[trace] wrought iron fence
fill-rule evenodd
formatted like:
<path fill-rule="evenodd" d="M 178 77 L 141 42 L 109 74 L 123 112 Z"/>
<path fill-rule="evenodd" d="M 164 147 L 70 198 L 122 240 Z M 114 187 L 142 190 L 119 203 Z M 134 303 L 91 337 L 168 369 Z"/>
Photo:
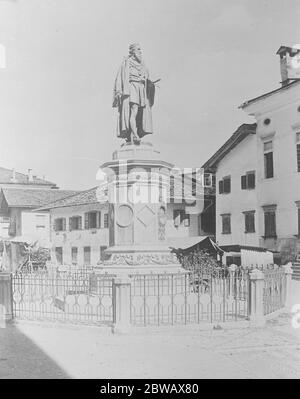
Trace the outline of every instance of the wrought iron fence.
<path fill-rule="evenodd" d="M 80 270 L 75 273 L 62 272 L 56 273 L 54 272 L 18 273 L 12 276 L 13 298 L 13 307 L 14 317 L 22 319 L 60 321 L 73 323 L 96 324 L 111 323 L 113 319 L 112 298 L 112 294 L 113 276 L 107 275 L 101 275 Z"/>
<path fill-rule="evenodd" d="M 284 269 L 275 265 L 264 270 L 263 269 L 264 277 L 263 303 L 264 316 L 282 308 L 285 306 L 286 290 L 286 275 Z"/>
<path fill-rule="evenodd" d="M 193 324 L 203 322 L 221 322 L 248 319 L 250 310 L 249 291 L 249 272 L 240 270 L 231 273 L 226 267 L 218 269 L 174 274 L 154 274 L 132 275 L 131 292 L 131 324 L 136 325 L 162 325 Z"/>

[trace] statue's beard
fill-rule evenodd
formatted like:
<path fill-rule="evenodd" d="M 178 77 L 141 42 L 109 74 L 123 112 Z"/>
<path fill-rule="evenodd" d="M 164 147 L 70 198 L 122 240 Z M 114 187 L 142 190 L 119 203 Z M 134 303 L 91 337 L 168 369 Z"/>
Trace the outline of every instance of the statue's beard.
<path fill-rule="evenodd" d="M 136 55 L 134 55 L 135 60 L 140 63 L 142 62 L 142 57 L 140 57 Z"/>

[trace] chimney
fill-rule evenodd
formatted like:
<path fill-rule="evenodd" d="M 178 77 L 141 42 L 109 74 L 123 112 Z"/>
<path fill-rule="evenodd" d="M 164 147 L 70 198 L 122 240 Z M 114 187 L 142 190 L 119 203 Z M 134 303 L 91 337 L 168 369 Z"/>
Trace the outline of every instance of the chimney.
<path fill-rule="evenodd" d="M 28 181 L 31 182 L 33 181 L 32 170 L 33 169 L 28 169 Z"/>
<path fill-rule="evenodd" d="M 277 52 L 280 57 L 280 61 L 281 79 L 282 87 L 296 80 L 300 80 L 300 45 L 295 45 L 291 47 L 285 46 L 281 46 Z"/>
<path fill-rule="evenodd" d="M 18 180 L 16 180 L 16 176 L 15 167 L 14 169 L 13 167 L 12 172 L 11 182 L 15 182 L 14 183 Z"/>

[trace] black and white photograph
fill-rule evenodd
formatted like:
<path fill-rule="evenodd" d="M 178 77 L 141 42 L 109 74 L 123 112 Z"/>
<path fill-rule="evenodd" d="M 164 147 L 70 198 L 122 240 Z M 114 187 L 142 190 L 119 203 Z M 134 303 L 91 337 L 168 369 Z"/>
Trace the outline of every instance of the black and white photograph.
<path fill-rule="evenodd" d="M 300 0 L 0 0 L 0 381 L 69 380 L 93 381 L 95 388 L 91 398 L 183 395 L 197 397 L 205 396 L 201 385 L 206 380 L 299 380 L 300 374 Z M 48 390 L 40 387 L 40 395 Z"/>

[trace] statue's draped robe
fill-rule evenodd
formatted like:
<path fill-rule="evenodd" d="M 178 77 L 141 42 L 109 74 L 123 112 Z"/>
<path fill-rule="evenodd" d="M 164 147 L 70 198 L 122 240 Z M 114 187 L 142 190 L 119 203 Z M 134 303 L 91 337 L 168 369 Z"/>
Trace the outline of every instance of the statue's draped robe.
<path fill-rule="evenodd" d="M 129 71 L 129 56 L 123 62 L 117 74 L 114 87 L 113 103 L 113 107 L 119 108 L 118 109 L 117 136 L 121 138 L 128 138 L 130 134 L 130 125 L 129 121 L 130 113 L 130 94 Z M 137 118 L 137 132 L 140 138 L 145 135 L 153 133 L 151 108 L 154 102 L 155 85 L 148 79 L 149 75 L 148 71 L 146 69 L 146 82 L 144 86 L 146 102 L 145 107 L 139 107 Z M 121 93 L 121 98 L 119 102 L 117 93 Z"/>

